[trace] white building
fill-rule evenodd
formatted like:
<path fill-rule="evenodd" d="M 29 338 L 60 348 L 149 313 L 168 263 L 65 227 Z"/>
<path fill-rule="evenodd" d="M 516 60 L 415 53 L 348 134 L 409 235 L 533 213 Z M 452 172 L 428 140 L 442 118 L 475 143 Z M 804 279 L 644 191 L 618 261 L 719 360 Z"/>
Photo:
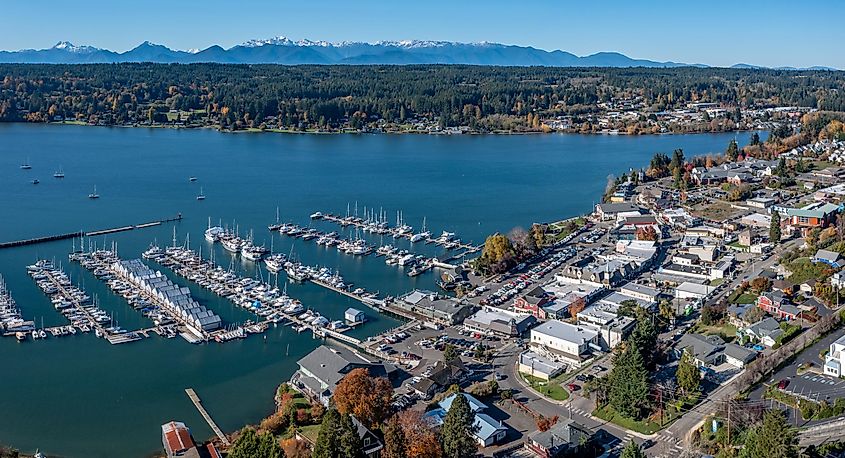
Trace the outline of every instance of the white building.
<path fill-rule="evenodd" d="M 715 287 L 705 285 L 691 282 L 683 282 L 675 289 L 675 297 L 679 299 L 688 299 L 697 300 L 705 298 L 715 290 Z"/>
<path fill-rule="evenodd" d="M 587 327 L 574 325 L 556 320 L 550 320 L 532 329 L 530 335 L 530 345 L 537 352 L 554 360 L 566 363 L 575 367 L 580 367 L 583 362 L 590 358 L 594 351 L 601 351 L 598 332 Z"/>
<path fill-rule="evenodd" d="M 825 374 L 837 377 L 843 377 L 842 369 L 845 364 L 845 335 L 842 336 L 830 345 L 828 354 L 825 359 L 824 372 Z"/>

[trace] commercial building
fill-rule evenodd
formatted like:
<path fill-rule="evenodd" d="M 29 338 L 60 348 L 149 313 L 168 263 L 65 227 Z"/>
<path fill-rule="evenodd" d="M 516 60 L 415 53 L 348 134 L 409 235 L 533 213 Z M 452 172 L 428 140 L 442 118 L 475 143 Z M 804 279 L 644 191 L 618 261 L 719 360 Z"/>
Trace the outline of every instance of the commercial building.
<path fill-rule="evenodd" d="M 459 324 L 472 313 L 473 309 L 472 305 L 464 301 L 449 297 L 444 297 L 430 291 L 414 290 L 398 298 L 393 304 L 395 306 L 420 316 L 448 325 Z"/>
<path fill-rule="evenodd" d="M 591 357 L 594 352 L 600 352 L 602 349 L 599 342 L 599 333 L 593 329 L 585 326 L 578 326 L 555 320 L 551 320 L 540 325 L 531 330 L 530 339 L 531 348 L 536 352 L 553 360 L 565 363 L 576 368 L 580 366 Z"/>
<path fill-rule="evenodd" d="M 464 327 L 482 333 L 490 335 L 497 335 L 505 337 L 514 337 L 519 336 L 526 332 L 537 320 L 535 316 L 527 313 L 517 313 L 494 307 L 487 306 L 482 308 L 469 317 L 464 320 Z"/>
<path fill-rule="evenodd" d="M 843 377 L 843 367 L 845 367 L 845 334 L 832 343 L 830 345 L 828 353 L 825 358 L 824 373 L 836 377 Z"/>
<path fill-rule="evenodd" d="M 545 357 L 533 351 L 527 351 L 519 354 L 518 367 L 519 372 L 545 380 L 548 380 L 565 371 L 567 366 L 564 364 Z"/>

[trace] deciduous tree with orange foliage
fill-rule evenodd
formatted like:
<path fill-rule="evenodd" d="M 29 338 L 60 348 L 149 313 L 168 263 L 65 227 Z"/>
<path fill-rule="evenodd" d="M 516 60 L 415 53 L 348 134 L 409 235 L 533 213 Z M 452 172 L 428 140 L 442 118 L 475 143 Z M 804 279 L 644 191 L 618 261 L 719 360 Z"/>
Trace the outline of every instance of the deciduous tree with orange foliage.
<path fill-rule="evenodd" d="M 405 452 L 407 458 L 440 458 L 442 455 L 442 448 L 437 434 L 430 428 L 422 417 L 422 412 L 407 410 L 397 414 L 397 420 L 402 430 L 406 445 Z"/>
<path fill-rule="evenodd" d="M 334 403 L 339 412 L 353 415 L 367 427 L 371 428 L 382 423 L 390 414 L 393 389 L 389 381 L 384 377 L 375 378 L 370 376 L 368 370 L 363 367 L 349 372 L 339 383 L 333 396 Z"/>

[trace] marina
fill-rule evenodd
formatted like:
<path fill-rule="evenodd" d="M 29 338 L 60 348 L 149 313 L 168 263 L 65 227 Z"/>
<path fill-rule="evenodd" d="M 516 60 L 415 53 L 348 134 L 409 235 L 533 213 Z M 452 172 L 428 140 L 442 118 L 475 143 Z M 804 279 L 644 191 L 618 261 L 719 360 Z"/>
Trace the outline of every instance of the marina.
<path fill-rule="evenodd" d="M 255 242 L 287 257 L 293 247 L 295 261 L 312 266 L 326 266 L 342 275 L 344 283 L 394 298 L 416 288 L 433 289 L 437 275 L 407 276 L 407 270 L 385 265 L 386 255 L 350 256 L 299 238 L 258 230 L 273 221 L 276 207 L 289 223 L 342 233 L 337 224 L 308 218 L 317 209 L 339 210 L 339 202 L 375 202 L 391 209 L 404 208 L 404 219 L 419 227 L 425 216 L 435 239 L 444 228 L 478 244 L 491 232 L 507 233 L 512 227 L 584 213 L 603 191 L 608 174 L 647 164 L 654 152 L 683 148 L 687 156 L 723 151 L 735 134 L 707 134 L 664 136 L 534 136 L 230 135 L 199 129 L 121 129 L 0 123 L 0 206 L 8 217 L 0 227 L 0 240 L 25 240 L 44 234 L 79 233 L 80 228 L 111 228 L 183 213 L 182 221 L 97 237 L 118 243 L 120 259 L 138 259 L 154 239 L 168 246 L 174 225 L 181 234 L 191 234 L 192 248 L 229 270 L 231 255 L 219 244 L 208 244 L 203 237 L 209 214 L 237 216 L 243 239 L 255 227 Z M 231 396 L 243 392 L 270 393 L 297 370 L 296 362 L 320 344 L 307 330 L 297 334 L 294 324 L 278 324 L 261 333 L 221 344 L 190 345 L 181 338 L 147 338 L 128 345 L 106 345 L 91 332 L 34 342 L 17 343 L 14 337 L 0 338 L 7 376 L 0 384 L 4 391 L 17 393 L 0 400 L 0 409 L 11 412 L 40 411 L 51 415 L 31 416 L 40 426 L 15 416 L 0 420 L 0 433 L 17 448 L 70 457 L 147 456 L 161 447 L 160 431 L 148 428 L 168 417 L 185 419 L 196 437 L 207 438 L 214 434 L 186 397 L 185 387 L 194 387 L 224 433 L 258 421 L 274 407 L 268 396 Z M 73 238 L 8 248 L 0 252 L 0 270 L 24 318 L 47 329 L 70 324 L 26 273 L 25 267 L 40 259 L 67 260 Z M 341 320 L 350 306 L 366 312 L 367 322 L 341 334 L 363 342 L 405 322 L 310 281 L 288 282 L 287 294 L 331 320 Z M 64 270 L 91 298 L 99 298 L 100 308 L 127 330 L 149 329 L 155 325 L 80 264 L 65 262 Z M 258 321 L 253 313 L 149 260 L 143 261 L 181 286 L 189 287 L 193 298 L 222 318 L 222 331 L 250 320 Z M 442 256 L 437 245 L 384 235 L 383 242 L 430 258 Z M 253 279 L 259 265 L 267 282 L 268 255 L 262 265 L 236 256 L 233 269 L 239 277 Z M 79 439 L 101 430 L 101 440 L 83 445 Z M 62 163 L 67 178 L 55 181 L 50 174 Z M 361 231 L 361 236 L 375 246 L 382 236 Z M 34 169 L 28 174 L 18 168 L 28 155 Z M 96 182 L 101 198 L 93 201 L 85 198 Z M 279 288 L 284 290 L 286 273 L 279 270 Z M 57 373 L 67 389 L 55 390 Z M 200 183 L 208 198 L 199 203 Z M 40 177 L 37 187 L 29 181 Z"/>

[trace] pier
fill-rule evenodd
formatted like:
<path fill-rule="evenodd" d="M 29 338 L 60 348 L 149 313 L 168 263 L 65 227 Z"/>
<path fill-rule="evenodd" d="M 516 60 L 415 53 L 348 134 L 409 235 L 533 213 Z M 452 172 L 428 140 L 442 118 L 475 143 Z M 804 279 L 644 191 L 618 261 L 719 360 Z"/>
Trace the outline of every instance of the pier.
<path fill-rule="evenodd" d="M 0 249 L 16 247 L 68 239 L 79 238 L 85 236 L 96 236 L 122 232 L 156 226 L 169 222 L 177 221 L 181 221 L 183 215 L 179 214 L 177 216 L 156 221 L 139 224 L 99 230 L 87 231 L 78 231 L 60 234 L 15 241 L 5 242 L 0 242 Z"/>
<path fill-rule="evenodd" d="M 227 447 L 231 445 L 230 441 L 220 428 L 217 425 L 202 404 L 200 399 L 192 387 L 184 390 L 196 408 L 223 444 Z"/>

